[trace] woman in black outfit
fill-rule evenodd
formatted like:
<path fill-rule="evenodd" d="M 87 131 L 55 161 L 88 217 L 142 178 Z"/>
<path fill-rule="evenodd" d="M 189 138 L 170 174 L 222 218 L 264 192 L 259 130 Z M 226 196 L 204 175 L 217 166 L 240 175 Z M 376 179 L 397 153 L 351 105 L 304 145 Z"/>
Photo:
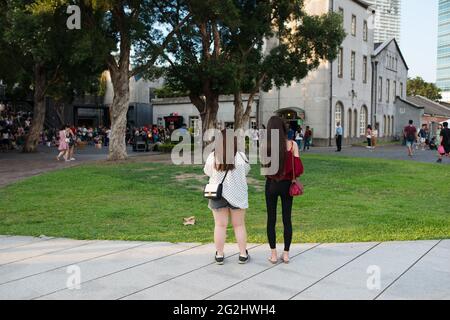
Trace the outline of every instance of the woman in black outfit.
<path fill-rule="evenodd" d="M 290 188 L 294 177 L 297 178 L 303 173 L 303 166 L 300 159 L 298 145 L 294 142 L 288 140 L 287 131 L 287 126 L 282 118 L 274 116 L 269 121 L 267 131 L 267 140 L 266 151 L 269 158 L 278 153 L 279 165 L 272 163 L 268 166 L 278 168 L 275 175 L 267 176 L 265 192 L 268 219 L 267 224 L 267 233 L 270 246 L 272 251 L 269 260 L 271 263 L 276 264 L 278 260 L 276 245 L 276 234 L 275 230 L 277 215 L 277 206 L 278 198 L 281 199 L 284 230 L 284 252 L 280 259 L 285 263 L 289 263 L 289 253 L 292 240 L 292 223 L 291 218 L 293 198 L 290 194 Z M 278 142 L 273 150 L 272 148 L 272 136 L 275 140 L 274 130 L 278 130 Z"/>

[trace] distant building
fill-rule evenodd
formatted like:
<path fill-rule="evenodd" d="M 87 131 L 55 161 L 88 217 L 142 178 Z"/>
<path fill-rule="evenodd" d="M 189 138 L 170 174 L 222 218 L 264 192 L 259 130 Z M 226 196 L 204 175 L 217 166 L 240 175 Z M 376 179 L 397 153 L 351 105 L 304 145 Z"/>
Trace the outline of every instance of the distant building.
<path fill-rule="evenodd" d="M 408 66 L 399 47 L 396 39 L 391 39 L 382 43 L 376 43 L 374 52 L 372 56 L 373 71 L 372 76 L 372 109 L 373 119 L 370 121 L 378 128 L 379 138 L 388 138 L 396 135 L 395 118 L 398 111 L 397 98 L 405 99 L 406 95 L 406 87 L 408 76 Z"/>
<path fill-rule="evenodd" d="M 450 102 L 450 0 L 439 0 L 438 34 L 437 65 L 437 79 L 436 84 L 442 91 L 443 101 Z"/>
<path fill-rule="evenodd" d="M 407 97 L 407 101 L 417 106 L 424 108 L 424 113 L 420 124 L 427 124 L 429 128 L 434 132 L 437 128 L 438 124 L 448 120 L 450 117 L 450 108 L 448 104 L 444 104 L 438 103 L 427 98 L 420 96 L 410 96 L 412 97 Z"/>
<path fill-rule="evenodd" d="M 172 122 L 179 122 L 179 124 L 185 124 L 194 131 L 200 129 L 200 115 L 196 107 L 193 105 L 188 97 L 178 97 L 176 98 L 169 98 L 155 99 L 153 102 L 153 123 L 162 126 L 169 127 Z M 232 96 L 224 95 L 219 97 L 219 108 L 217 116 L 218 123 L 218 127 L 222 129 L 227 128 L 234 129 L 234 97 Z M 244 124 L 244 129 L 254 128 L 258 128 L 258 121 L 257 116 L 259 108 L 259 96 L 257 95 L 254 100 L 250 117 L 249 122 Z M 242 97 L 244 106 L 246 106 L 248 99 L 248 95 L 244 95 Z M 175 128 L 179 127 L 174 123 Z"/>
<path fill-rule="evenodd" d="M 128 127 L 140 127 L 153 124 L 153 100 L 155 97 L 155 90 L 163 86 L 163 80 L 159 79 L 154 81 L 149 81 L 137 75 L 131 78 L 129 83 L 130 85 L 130 93 L 129 108 L 127 116 Z M 110 76 L 108 71 L 107 76 L 107 82 L 106 91 L 103 104 L 108 107 L 113 103 L 114 92 Z"/>
<path fill-rule="evenodd" d="M 367 3 L 357 0 L 306 0 L 304 9 L 310 14 L 322 14 L 331 11 L 338 12 L 343 16 L 344 26 L 347 36 L 340 47 L 338 58 L 334 61 L 324 61 L 317 70 L 310 72 L 308 76 L 299 83 L 295 83 L 291 86 L 260 93 L 260 108 L 262 123 L 266 123 L 273 114 L 278 114 L 288 120 L 292 127 L 303 126 L 310 126 L 313 130 L 313 141 L 314 145 L 326 146 L 334 144 L 335 129 L 339 121 L 344 128 L 344 144 L 360 141 L 364 137 L 366 128 L 372 116 L 371 112 L 371 96 L 372 78 L 371 57 L 374 49 L 373 32 L 368 26 L 368 22 L 371 15 Z M 266 50 L 270 50 L 269 44 Z"/>
<path fill-rule="evenodd" d="M 403 131 L 405 126 L 407 125 L 411 119 L 416 127 L 420 127 L 424 114 L 424 107 L 415 104 L 407 99 L 397 96 L 395 104 L 396 106 L 395 110 L 394 123 L 394 136 L 402 140 L 403 135 Z"/>
<path fill-rule="evenodd" d="M 371 5 L 371 9 L 375 10 L 374 29 L 374 39 L 375 43 L 379 43 L 384 42 L 390 39 L 395 38 L 399 44 L 400 43 L 401 37 L 401 0 L 364 0 Z"/>

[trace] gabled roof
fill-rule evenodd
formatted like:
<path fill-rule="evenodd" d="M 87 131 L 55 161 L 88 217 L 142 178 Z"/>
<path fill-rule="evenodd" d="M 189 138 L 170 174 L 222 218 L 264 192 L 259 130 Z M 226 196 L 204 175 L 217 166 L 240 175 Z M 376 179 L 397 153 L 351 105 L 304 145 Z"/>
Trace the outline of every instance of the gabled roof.
<path fill-rule="evenodd" d="M 408 70 L 409 70 L 408 64 L 407 64 L 405 59 L 399 46 L 398 43 L 395 38 L 391 38 L 391 39 L 386 41 L 383 43 L 375 43 L 374 51 L 372 56 L 375 57 L 377 56 L 391 44 L 391 42 L 394 42 L 399 53 L 401 58 L 402 58 L 403 62 Z"/>
<path fill-rule="evenodd" d="M 354 0 L 352 1 L 360 5 L 366 9 L 369 8 L 370 4 L 364 1 L 360 0 Z"/>
<path fill-rule="evenodd" d="M 396 99 L 401 101 L 406 104 L 408 104 L 408 105 L 418 109 L 425 109 L 425 107 L 417 105 L 413 103 L 398 96 L 397 95 Z"/>
<path fill-rule="evenodd" d="M 425 109 L 425 114 L 428 114 L 434 116 L 450 117 L 450 108 L 447 107 L 439 103 L 433 101 L 425 97 L 421 96 L 410 96 L 406 98 L 407 101 L 415 105 L 424 107 Z"/>

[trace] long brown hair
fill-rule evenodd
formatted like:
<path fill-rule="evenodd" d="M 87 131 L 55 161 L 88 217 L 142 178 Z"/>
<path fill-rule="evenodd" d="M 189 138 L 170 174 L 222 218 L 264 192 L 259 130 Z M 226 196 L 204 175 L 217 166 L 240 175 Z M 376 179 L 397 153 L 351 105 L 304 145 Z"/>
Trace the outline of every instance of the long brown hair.
<path fill-rule="evenodd" d="M 278 172 L 275 176 L 283 175 L 285 168 L 286 149 L 287 133 L 287 126 L 284 120 L 278 116 L 274 116 L 269 119 L 267 130 L 267 156 L 271 158 L 273 153 L 278 153 L 279 157 L 279 161 Z M 278 135 L 278 145 L 276 150 L 272 150 L 272 130 L 278 130 L 279 134 Z M 271 162 L 270 166 L 274 165 Z"/>
<path fill-rule="evenodd" d="M 227 130 L 225 129 L 221 131 L 222 139 L 222 148 L 216 148 L 215 151 L 215 167 L 217 171 L 221 171 L 221 172 L 234 170 L 235 168 L 235 157 L 237 153 L 237 138 L 233 133 L 233 141 L 232 139 L 234 153 L 232 159 L 229 159 L 228 164 L 227 161 Z"/>

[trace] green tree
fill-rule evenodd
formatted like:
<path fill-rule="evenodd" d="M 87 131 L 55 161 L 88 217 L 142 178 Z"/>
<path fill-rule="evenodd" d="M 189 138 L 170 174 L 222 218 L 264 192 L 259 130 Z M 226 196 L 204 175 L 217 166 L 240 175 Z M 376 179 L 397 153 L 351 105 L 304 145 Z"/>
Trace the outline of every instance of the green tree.
<path fill-rule="evenodd" d="M 191 101 L 197 108 L 201 116 L 204 130 L 215 126 L 219 106 L 218 99 L 220 94 L 233 94 L 235 109 L 235 128 L 241 128 L 248 121 L 254 99 L 260 89 L 269 90 L 274 86 L 290 85 L 294 80 L 298 81 L 307 76 L 308 72 L 318 67 L 323 59 L 335 59 L 339 46 L 345 37 L 341 16 L 332 13 L 319 16 L 311 16 L 306 14 L 301 0 L 260 1 L 244 0 L 210 0 L 206 1 L 186 0 L 186 9 L 194 16 L 190 23 L 177 32 L 166 55 L 169 65 L 167 72 L 167 78 L 169 86 L 180 92 L 189 91 Z M 244 109 L 242 93 L 249 93 L 249 99 Z"/>
<path fill-rule="evenodd" d="M 56 100 L 69 97 L 77 91 L 79 93 L 83 92 L 91 75 L 98 73 L 102 68 L 93 61 L 91 51 L 85 47 L 86 41 L 82 32 L 66 29 L 66 7 L 58 6 L 58 1 L 50 0 L 31 1 L 11 0 L 0 3 L 2 12 L 4 18 L 0 26 L 1 40 L 5 46 L 1 49 L 5 52 L 6 59 L 0 64 L 8 81 L 13 87 L 17 84 L 23 87 L 28 83 L 32 85 L 34 105 L 32 125 L 24 146 L 24 152 L 35 152 L 38 144 L 40 135 L 44 125 L 46 110 L 46 97 L 52 97 Z"/>
<path fill-rule="evenodd" d="M 137 74 L 141 74 L 148 78 L 155 76 L 157 69 L 155 64 L 177 29 L 189 19 L 188 15 L 184 17 L 170 30 L 170 26 L 159 21 L 165 21 L 162 17 L 171 13 L 177 5 L 178 1 L 170 0 L 163 1 L 151 0 L 106 0 L 84 1 L 79 0 L 77 3 L 81 6 L 83 29 L 91 38 L 91 43 L 95 46 L 98 57 L 104 60 L 110 73 L 114 92 L 113 102 L 110 107 L 111 123 L 111 128 L 109 154 L 109 160 L 122 160 L 127 158 L 126 145 L 125 139 L 130 92 L 129 85 L 129 78 Z"/>
<path fill-rule="evenodd" d="M 419 95 L 427 98 L 431 100 L 436 101 L 442 99 L 441 90 L 433 83 L 426 82 L 423 78 L 419 77 L 414 78 L 409 78 L 407 84 L 407 96 L 415 96 Z"/>

